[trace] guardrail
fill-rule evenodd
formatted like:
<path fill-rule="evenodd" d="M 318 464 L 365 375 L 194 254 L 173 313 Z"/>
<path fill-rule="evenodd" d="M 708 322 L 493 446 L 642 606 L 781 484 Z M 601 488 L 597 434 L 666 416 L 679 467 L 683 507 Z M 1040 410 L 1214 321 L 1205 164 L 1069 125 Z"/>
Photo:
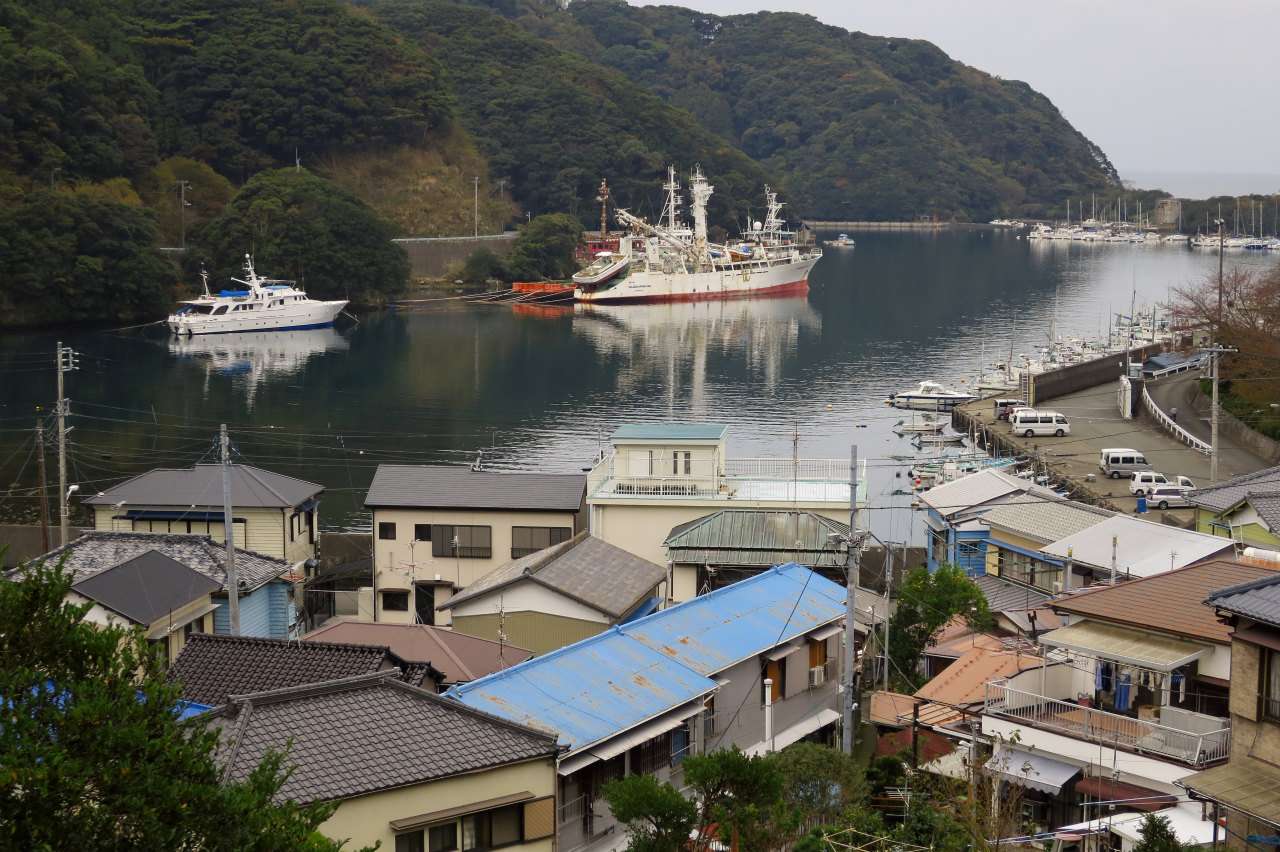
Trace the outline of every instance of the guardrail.
<path fill-rule="evenodd" d="M 1190 434 L 1187 430 L 1180 426 L 1166 413 L 1156 405 L 1145 383 L 1142 392 L 1143 404 L 1146 411 L 1150 414 L 1179 441 L 1203 453 L 1211 453 L 1212 449 L 1210 445 Z"/>

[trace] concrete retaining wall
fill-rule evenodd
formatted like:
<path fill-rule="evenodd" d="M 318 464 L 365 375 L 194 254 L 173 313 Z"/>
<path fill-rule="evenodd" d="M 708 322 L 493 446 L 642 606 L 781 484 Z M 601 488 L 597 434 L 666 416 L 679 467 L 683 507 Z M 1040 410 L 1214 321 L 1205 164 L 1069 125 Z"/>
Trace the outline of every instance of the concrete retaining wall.
<path fill-rule="evenodd" d="M 1140 359 L 1164 352 L 1164 345 L 1157 343 L 1141 348 L 1132 349 L 1127 352 L 1104 357 L 1049 372 L 1029 376 L 1029 388 L 1025 386 L 1028 379 L 1024 379 L 1023 396 L 1031 405 L 1036 406 L 1054 398 L 1119 379 L 1126 371 L 1127 361 Z"/>
<path fill-rule="evenodd" d="M 1220 407 L 1219 424 L 1220 435 L 1263 460 L 1271 465 L 1280 465 L 1280 442 L 1259 433 L 1246 425 L 1236 417 Z M 1208 419 L 1211 413 L 1211 399 L 1199 390 L 1198 384 L 1190 384 L 1191 392 L 1188 402 L 1197 414 Z"/>
<path fill-rule="evenodd" d="M 488 248 L 496 254 L 505 255 L 513 249 L 518 233 L 513 231 L 501 234 L 472 237 L 423 238 L 399 239 L 393 241 L 406 249 L 411 265 L 413 277 L 440 277 L 452 266 L 462 262 L 479 248 Z"/>

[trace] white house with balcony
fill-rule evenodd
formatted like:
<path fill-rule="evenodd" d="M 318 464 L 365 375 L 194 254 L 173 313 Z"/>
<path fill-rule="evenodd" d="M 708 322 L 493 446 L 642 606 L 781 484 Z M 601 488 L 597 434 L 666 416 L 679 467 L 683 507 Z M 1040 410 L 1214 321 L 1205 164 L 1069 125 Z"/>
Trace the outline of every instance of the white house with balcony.
<path fill-rule="evenodd" d="M 1226 761 L 1231 733 L 1227 717 L 1231 657 L 1229 632 L 1201 603 L 1213 589 L 1275 572 L 1235 562 L 1218 561 L 1068 595 L 1051 602 L 1066 624 L 1039 637 L 1057 663 L 987 683 L 981 726 L 983 735 L 1004 740 L 1013 765 L 1034 768 L 1041 790 L 1081 808 L 1081 818 L 1100 817 L 1098 802 L 1117 802 L 1117 809 L 1152 809 L 1187 799 L 1176 782 L 1200 769 Z"/>
<path fill-rule="evenodd" d="M 588 475 L 586 503 L 592 535 L 658 564 L 667 564 L 664 542 L 675 527 L 723 509 L 756 509 L 809 512 L 847 524 L 850 518 L 852 473 L 850 459 L 769 459 L 731 458 L 727 451 L 727 426 L 719 424 L 665 423 L 622 425 L 610 438 L 611 450 L 604 453 Z M 674 601 L 688 600 L 697 594 L 697 571 L 685 570 L 673 574 L 669 596 Z M 858 505 L 866 505 L 865 471 L 858 472 Z"/>

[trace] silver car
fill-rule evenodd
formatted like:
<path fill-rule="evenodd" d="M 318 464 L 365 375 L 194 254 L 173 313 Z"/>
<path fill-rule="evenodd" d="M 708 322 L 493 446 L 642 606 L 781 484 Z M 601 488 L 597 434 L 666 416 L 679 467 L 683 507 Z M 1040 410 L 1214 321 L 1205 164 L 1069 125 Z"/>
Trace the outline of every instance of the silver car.
<path fill-rule="evenodd" d="M 1184 507 L 1190 505 L 1186 495 L 1193 490 L 1181 485 L 1158 485 L 1148 489 L 1147 498 L 1148 504 L 1162 510 L 1174 507 Z"/>

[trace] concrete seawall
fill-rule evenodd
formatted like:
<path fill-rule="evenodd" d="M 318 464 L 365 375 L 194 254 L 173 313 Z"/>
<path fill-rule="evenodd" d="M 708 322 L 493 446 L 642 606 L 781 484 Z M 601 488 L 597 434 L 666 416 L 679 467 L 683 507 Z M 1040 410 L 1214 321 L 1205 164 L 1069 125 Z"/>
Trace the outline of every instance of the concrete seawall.
<path fill-rule="evenodd" d="M 513 249 L 518 233 L 512 231 L 501 234 L 471 237 L 411 238 L 392 240 L 406 249 L 411 265 L 411 275 L 419 278 L 426 277 L 435 278 L 444 275 L 451 266 L 462 262 L 479 248 L 488 248 L 496 254 L 505 255 Z"/>

